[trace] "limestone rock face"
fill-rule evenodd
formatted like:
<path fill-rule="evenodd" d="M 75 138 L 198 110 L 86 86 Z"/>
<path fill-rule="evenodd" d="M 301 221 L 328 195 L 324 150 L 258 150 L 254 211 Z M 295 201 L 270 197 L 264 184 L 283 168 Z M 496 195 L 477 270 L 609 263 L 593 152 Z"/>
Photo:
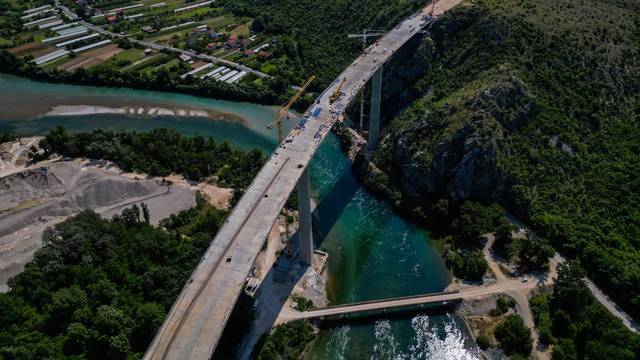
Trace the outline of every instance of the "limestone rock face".
<path fill-rule="evenodd" d="M 436 110 L 426 110 L 413 121 L 389 132 L 382 142 L 379 152 L 386 153 L 387 159 L 385 168 L 389 176 L 405 197 L 413 201 L 422 202 L 445 198 L 450 201 L 459 202 L 468 199 L 491 201 L 501 198 L 505 185 L 505 175 L 499 164 L 500 144 L 510 131 L 526 124 L 536 116 L 538 109 L 535 99 L 528 94 L 519 79 L 511 78 L 499 82 L 485 90 L 477 93 L 464 103 L 451 106 L 445 105 Z"/>

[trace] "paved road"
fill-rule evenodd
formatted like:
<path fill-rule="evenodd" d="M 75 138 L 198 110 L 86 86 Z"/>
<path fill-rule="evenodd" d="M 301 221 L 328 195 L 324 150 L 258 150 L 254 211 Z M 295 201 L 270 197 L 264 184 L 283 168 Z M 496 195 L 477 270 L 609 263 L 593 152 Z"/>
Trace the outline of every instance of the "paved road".
<path fill-rule="evenodd" d="M 545 287 L 552 286 L 557 276 L 557 266 L 559 262 L 557 256 L 551 259 L 549 273 L 533 277 L 527 282 L 522 282 L 518 279 L 507 279 L 489 254 L 489 248 L 493 242 L 490 238 L 489 246 L 485 246 L 484 252 L 490 265 L 492 270 L 496 273 L 496 282 L 489 285 L 466 285 L 458 291 L 434 295 L 430 294 L 401 298 L 366 302 L 311 310 L 306 312 L 286 313 L 284 321 L 332 316 L 364 311 L 380 310 L 390 308 L 443 302 L 485 297 L 490 295 L 502 293 L 525 294 L 538 287 Z"/>
<path fill-rule="evenodd" d="M 540 285 L 535 282 L 522 283 L 516 280 L 499 283 L 486 286 L 475 286 L 466 288 L 458 292 L 433 295 L 428 294 L 423 296 L 418 296 L 379 301 L 352 304 L 318 309 L 292 314 L 288 321 L 300 319 L 306 319 L 340 315 L 358 312 L 375 310 L 424 304 L 437 303 L 484 297 L 491 295 L 496 294 L 519 290 L 532 290 Z"/>
<path fill-rule="evenodd" d="M 56 0 L 56 5 L 63 13 L 66 17 L 77 22 L 91 30 L 106 36 L 114 38 L 126 38 L 131 42 L 149 48 L 157 50 L 167 50 L 189 56 L 195 58 L 226 66 L 238 70 L 254 74 L 259 77 L 264 78 L 270 76 L 267 74 L 240 64 L 216 57 L 185 50 L 150 42 L 139 40 L 123 35 L 111 32 L 78 18 L 78 16 L 66 7 L 60 4 L 58 0 Z"/>
<path fill-rule="evenodd" d="M 636 333 L 640 333 L 640 327 L 637 322 L 636 322 L 614 302 L 605 294 L 589 279 L 585 278 L 585 282 L 587 286 L 591 291 L 594 296 L 608 311 L 621 320 L 626 327 L 631 331 Z"/>
<path fill-rule="evenodd" d="M 362 55 L 337 78 L 320 96 L 317 101 L 305 114 L 310 115 L 312 108 L 320 113 L 315 117 L 309 117 L 302 131 L 292 131 L 284 142 L 271 156 L 227 219 L 175 302 L 165 321 L 145 355 L 144 359 L 207 359 L 211 357 L 255 259 L 279 213 L 320 144 L 337 120 L 338 116 L 353 99 L 362 87 L 391 55 L 430 21 L 425 17 L 429 7 L 403 22 L 379 40 L 378 46 L 371 46 L 368 53 Z M 330 105 L 329 98 L 340 79 L 347 79 L 343 88 L 344 96 Z M 457 2 L 448 7 L 442 7 L 442 11 L 454 6 Z"/>

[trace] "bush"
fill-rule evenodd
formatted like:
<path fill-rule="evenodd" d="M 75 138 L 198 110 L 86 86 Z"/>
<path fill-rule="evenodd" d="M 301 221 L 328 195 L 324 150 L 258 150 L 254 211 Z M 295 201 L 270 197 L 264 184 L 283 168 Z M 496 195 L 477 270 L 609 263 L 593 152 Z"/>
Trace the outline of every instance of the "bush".
<path fill-rule="evenodd" d="M 476 338 L 476 342 L 479 347 L 484 350 L 489 349 L 487 348 L 491 347 L 491 343 L 490 339 L 487 336 L 481 335 L 477 337 Z"/>
<path fill-rule="evenodd" d="M 501 349 L 508 355 L 520 355 L 526 357 L 528 357 L 532 349 L 532 343 L 531 332 L 524 324 L 522 319 L 517 315 L 509 315 L 504 322 L 496 327 L 495 332 L 495 336 L 499 343 Z"/>
<path fill-rule="evenodd" d="M 301 311 L 302 312 L 313 309 L 314 307 L 313 301 L 302 296 L 294 295 L 292 295 L 292 301 L 296 302 L 297 304 L 297 310 Z"/>
<path fill-rule="evenodd" d="M 499 316 L 504 314 L 511 308 L 515 307 L 516 303 L 514 302 L 516 301 L 511 298 L 507 298 L 501 297 L 497 300 L 496 307 L 490 311 L 490 315 L 494 317 Z"/>
<path fill-rule="evenodd" d="M 296 360 L 300 358 L 306 346 L 314 337 L 314 328 L 307 320 L 300 320 L 276 326 L 271 332 L 264 337 L 261 345 L 257 346 L 254 351 L 258 352 L 257 360 Z"/>
<path fill-rule="evenodd" d="M 488 268 L 488 265 L 481 250 L 473 250 L 459 253 L 458 251 L 450 250 L 447 253 L 446 264 L 453 272 L 456 277 L 463 279 L 478 281 L 482 279 Z"/>

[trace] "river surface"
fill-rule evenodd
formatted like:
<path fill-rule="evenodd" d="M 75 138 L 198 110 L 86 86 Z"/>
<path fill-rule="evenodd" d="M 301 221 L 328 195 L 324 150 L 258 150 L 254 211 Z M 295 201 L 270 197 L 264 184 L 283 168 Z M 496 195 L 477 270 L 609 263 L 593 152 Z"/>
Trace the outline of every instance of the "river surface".
<path fill-rule="evenodd" d="M 427 231 L 399 217 L 388 204 L 372 196 L 356 180 L 335 136 L 330 134 L 311 163 L 312 184 L 318 206 L 314 212 L 314 237 L 319 246 L 330 253 L 328 291 L 329 300 L 334 304 L 442 291 L 450 281 L 450 276 Z M 11 129 L 21 134 L 40 135 L 60 123 L 73 132 L 98 128 L 148 130 L 160 127 L 171 127 L 182 133 L 207 135 L 245 149 L 256 147 L 268 152 L 276 146 L 275 134 L 265 128 L 275 114 L 272 108 L 251 104 L 222 101 L 165 93 L 42 83 L 0 74 L 0 131 Z M 447 313 L 432 311 L 424 314 L 367 319 L 323 328 L 306 353 L 306 359 L 478 359 L 475 348 L 460 319 Z M 118 114 L 83 116 L 46 116 L 50 109 L 58 105 L 124 106 L 125 102 L 134 106 L 165 104 L 172 107 L 202 109 L 221 116 L 222 120 L 198 117 L 154 116 L 133 116 Z"/>

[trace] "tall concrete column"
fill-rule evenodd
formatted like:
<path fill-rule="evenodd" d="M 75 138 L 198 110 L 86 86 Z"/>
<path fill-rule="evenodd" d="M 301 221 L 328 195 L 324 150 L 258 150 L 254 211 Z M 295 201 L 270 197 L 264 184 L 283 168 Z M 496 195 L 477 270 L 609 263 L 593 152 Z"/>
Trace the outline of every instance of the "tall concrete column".
<path fill-rule="evenodd" d="M 298 199 L 299 219 L 300 223 L 298 231 L 299 237 L 299 252 L 301 261 L 309 265 L 312 265 L 313 253 L 313 241 L 312 228 L 311 205 L 310 180 L 308 169 L 306 169 L 302 175 L 297 185 Z"/>
<path fill-rule="evenodd" d="M 382 67 L 380 67 L 373 76 L 372 83 L 372 91 L 370 109 L 369 129 L 368 138 L 368 145 L 367 147 L 368 153 L 372 153 L 377 145 L 379 139 L 380 125 L 380 114 L 382 82 Z"/>

